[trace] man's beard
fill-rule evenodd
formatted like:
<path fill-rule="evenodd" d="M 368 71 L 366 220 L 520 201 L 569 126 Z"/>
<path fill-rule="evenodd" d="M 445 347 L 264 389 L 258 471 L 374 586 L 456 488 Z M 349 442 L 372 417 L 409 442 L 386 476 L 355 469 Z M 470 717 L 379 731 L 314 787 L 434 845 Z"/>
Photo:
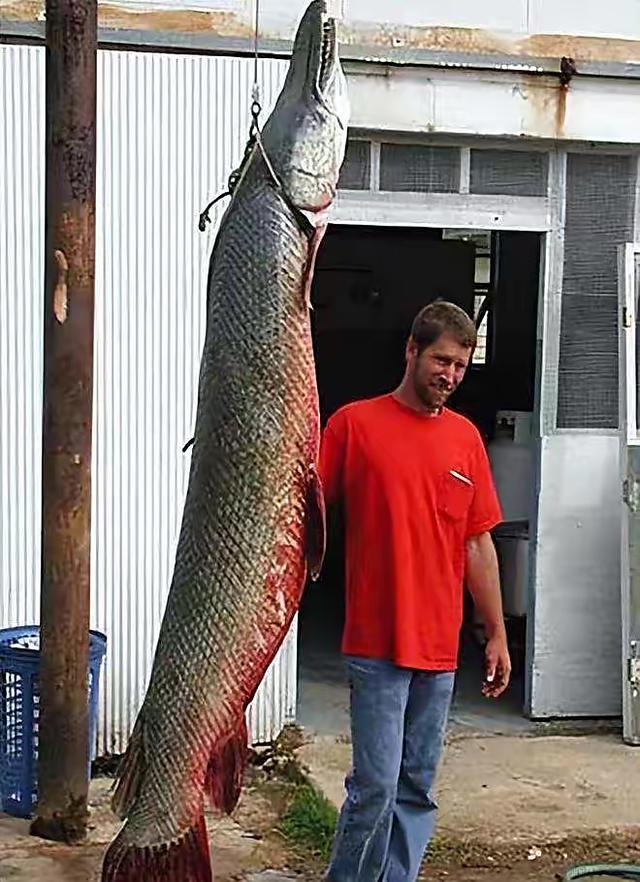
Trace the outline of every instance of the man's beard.
<path fill-rule="evenodd" d="M 413 384 L 415 393 L 425 407 L 430 411 L 437 412 L 442 408 L 455 389 L 455 387 L 440 386 L 438 390 L 429 385 L 420 384 L 414 376 Z"/>

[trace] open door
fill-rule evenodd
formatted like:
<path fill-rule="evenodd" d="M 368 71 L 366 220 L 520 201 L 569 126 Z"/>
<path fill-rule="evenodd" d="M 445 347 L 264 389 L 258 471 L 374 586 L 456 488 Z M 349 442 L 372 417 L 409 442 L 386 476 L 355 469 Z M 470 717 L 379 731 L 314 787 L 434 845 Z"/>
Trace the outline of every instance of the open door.
<path fill-rule="evenodd" d="M 626 244 L 619 249 L 620 352 L 620 422 L 622 489 L 622 543 L 621 554 L 623 689 L 623 736 L 626 743 L 640 746 L 640 423 L 639 393 L 640 331 L 640 244 Z"/>

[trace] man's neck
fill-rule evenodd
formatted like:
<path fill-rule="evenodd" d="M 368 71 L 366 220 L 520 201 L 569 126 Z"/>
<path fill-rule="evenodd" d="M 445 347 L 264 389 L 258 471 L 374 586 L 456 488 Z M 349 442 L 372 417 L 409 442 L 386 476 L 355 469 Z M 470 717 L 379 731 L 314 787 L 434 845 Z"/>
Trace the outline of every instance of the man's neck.
<path fill-rule="evenodd" d="M 417 412 L 426 416 L 438 416 L 442 411 L 443 407 L 430 407 L 423 402 L 407 382 L 404 379 L 392 394 L 393 397 L 402 404 Z"/>

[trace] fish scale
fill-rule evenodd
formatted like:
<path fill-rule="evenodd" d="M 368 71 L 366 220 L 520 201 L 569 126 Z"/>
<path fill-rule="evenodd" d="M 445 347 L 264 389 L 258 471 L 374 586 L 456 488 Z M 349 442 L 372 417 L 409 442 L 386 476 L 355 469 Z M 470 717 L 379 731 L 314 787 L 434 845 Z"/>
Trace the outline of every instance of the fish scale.
<path fill-rule="evenodd" d="M 335 49 L 335 25 L 328 26 L 322 2 L 313 0 L 301 22 L 284 88 L 263 133 L 264 145 L 279 179 L 275 180 L 258 146 L 249 154 L 220 227 L 211 259 L 207 291 L 207 324 L 200 369 L 195 433 L 189 480 L 172 581 L 148 687 L 120 773 L 113 805 L 126 821 L 104 858 L 102 882 L 209 882 L 211 875 L 203 813 L 207 792 L 216 807 L 230 812 L 239 796 L 246 747 L 245 711 L 287 632 L 298 607 L 309 566 L 316 575 L 324 548 L 324 515 L 316 468 L 319 442 L 318 402 L 307 296 L 314 255 L 321 236 L 300 212 L 318 213 L 331 203 L 346 141 L 344 80 Z"/>

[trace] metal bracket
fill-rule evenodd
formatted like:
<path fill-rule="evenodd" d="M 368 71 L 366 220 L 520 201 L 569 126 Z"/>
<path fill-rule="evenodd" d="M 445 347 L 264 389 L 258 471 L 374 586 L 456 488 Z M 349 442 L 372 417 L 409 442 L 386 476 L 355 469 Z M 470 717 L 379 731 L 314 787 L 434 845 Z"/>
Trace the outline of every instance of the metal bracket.
<path fill-rule="evenodd" d="M 638 698 L 640 691 L 640 660 L 638 643 L 635 639 L 630 642 L 630 655 L 627 661 L 627 677 L 632 693 L 633 699 Z"/>

